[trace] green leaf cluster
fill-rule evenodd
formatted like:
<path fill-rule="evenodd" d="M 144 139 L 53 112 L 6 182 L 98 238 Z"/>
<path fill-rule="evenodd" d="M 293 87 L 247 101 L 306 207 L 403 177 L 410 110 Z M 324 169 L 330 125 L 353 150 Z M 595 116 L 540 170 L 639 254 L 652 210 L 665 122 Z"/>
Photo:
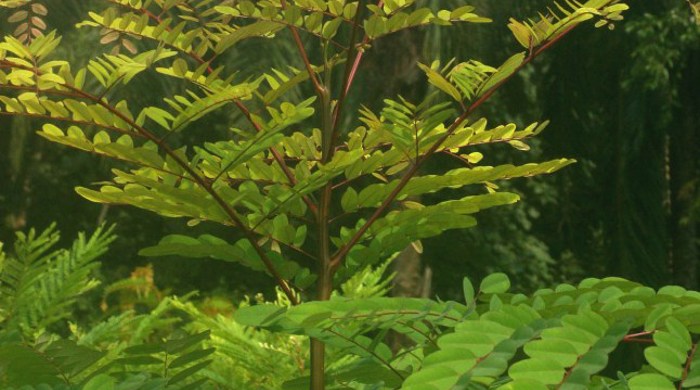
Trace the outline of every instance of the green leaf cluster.
<path fill-rule="evenodd" d="M 357 270 L 387 258 L 410 243 L 477 224 L 473 215 L 482 209 L 517 202 L 518 195 L 497 191 L 496 181 L 552 173 L 574 161 L 566 159 L 520 165 L 482 165 L 484 154 L 474 149 L 483 144 L 505 143 L 527 152 L 527 139 L 540 133 L 547 123 L 534 123 L 521 129 L 513 123 L 489 127 L 486 118 L 469 122 L 468 114 L 537 53 L 518 53 L 496 68 L 475 60 L 459 63 L 420 65 L 432 85 L 449 96 L 447 102 L 435 93 L 416 105 L 402 98 L 387 99 L 378 115 L 368 108 L 360 109 L 359 126 L 342 129 L 328 125 L 345 98 L 343 93 L 289 101 L 287 95 L 306 81 L 331 80 L 336 68 L 345 63 L 347 76 L 354 57 L 382 35 L 427 24 L 448 25 L 459 22 L 485 22 L 471 6 L 434 11 L 409 0 L 383 2 L 381 6 L 356 2 L 323 1 L 249 2 L 213 5 L 206 1 L 118 1 L 110 2 L 102 12 L 94 12 L 78 27 L 97 27 L 111 34 L 139 39 L 145 47 L 137 54 L 99 54 L 80 69 L 52 56 L 61 39 L 55 31 L 25 43 L 8 35 L 0 45 L 0 113 L 30 117 L 42 122 L 39 134 L 48 140 L 121 162 L 109 182 L 102 182 L 91 188 L 78 187 L 76 192 L 91 201 L 110 204 L 127 204 L 168 217 L 185 218 L 190 226 L 207 221 L 234 227 L 239 233 L 232 239 L 207 235 L 197 237 L 171 236 L 142 251 L 142 255 L 180 255 L 233 262 L 274 276 L 282 287 L 290 283 L 299 292 L 318 280 L 308 262 L 331 261 L 317 258 L 318 239 L 308 240 L 308 234 L 328 229 L 327 243 L 339 280 L 347 279 Z M 320 39 L 325 55 L 320 65 L 306 59 L 304 69 L 269 70 L 242 80 L 218 58 L 245 39 L 279 39 L 283 28 Z M 618 16 L 624 6 L 613 0 L 595 0 L 583 4 L 571 3 L 563 18 L 537 29 L 531 47 L 545 45 L 582 20 L 594 16 L 604 21 Z M 138 107 L 123 95 L 122 88 L 148 72 L 183 86 L 180 92 L 162 98 L 163 104 Z M 180 132 L 200 130 L 201 119 L 230 108 L 240 111 L 242 120 L 230 124 L 228 133 L 198 144 L 181 144 Z M 432 204 L 413 202 L 414 197 L 474 185 L 480 186 L 486 193 Z M 463 167 L 418 176 L 418 167 L 436 153 L 453 156 Z M 343 47 L 344 39 L 364 33 L 364 39 Z M 332 202 L 321 205 L 323 189 L 330 189 Z M 321 207 L 328 217 L 315 226 Z"/>
<path fill-rule="evenodd" d="M 669 285 L 657 291 L 620 278 L 586 279 L 577 286 L 564 284 L 552 289 L 541 289 L 530 295 L 508 293 L 510 282 L 505 274 L 491 274 L 481 282 L 478 289 L 466 278 L 464 284 L 466 304 L 407 298 L 332 299 L 326 302 L 311 302 L 287 308 L 271 305 L 260 305 L 239 309 L 234 318 L 240 323 L 284 333 L 313 336 L 354 358 L 327 372 L 329 381 L 340 389 L 348 380 L 347 373 L 354 373 L 354 381 L 379 388 L 440 389 L 459 387 L 491 389 L 548 389 L 552 388 L 597 389 L 695 388 L 700 385 L 696 351 L 700 329 L 700 293 Z M 612 357 L 624 344 L 642 342 L 645 364 L 640 371 L 620 373 L 618 378 L 606 378 L 601 372 L 609 372 Z M 388 347 L 389 330 L 406 336 L 412 343 L 398 350 Z M 288 388 L 298 388 L 304 379 L 289 382 Z"/>

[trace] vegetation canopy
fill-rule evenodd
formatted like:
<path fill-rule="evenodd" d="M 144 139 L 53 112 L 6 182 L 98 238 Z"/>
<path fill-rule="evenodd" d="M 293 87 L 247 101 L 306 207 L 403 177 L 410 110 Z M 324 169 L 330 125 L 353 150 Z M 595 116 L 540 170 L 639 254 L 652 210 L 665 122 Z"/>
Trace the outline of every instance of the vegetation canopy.
<path fill-rule="evenodd" d="M 508 27 L 523 49 L 495 67 L 473 60 L 417 64 L 432 89 L 425 100 L 412 102 L 400 96 L 387 96 L 381 107 L 354 106 L 349 102 L 364 57 L 370 55 L 377 40 L 402 30 L 490 22 L 469 5 L 451 9 L 431 9 L 419 1 L 270 0 L 266 1 L 111 0 L 77 26 L 98 29 L 106 51 L 83 64 L 58 58 L 61 37 L 41 20 L 49 10 L 38 1 L 0 1 L 18 28 L 0 43 L 0 115 L 29 117 L 40 123 L 40 137 L 116 161 L 111 179 L 76 189 L 86 199 L 99 203 L 130 205 L 172 218 L 185 218 L 190 226 L 209 222 L 228 228 L 225 235 L 171 235 L 139 253 L 144 256 L 176 255 L 235 263 L 272 277 L 283 295 L 277 304 L 262 304 L 239 309 L 235 315 L 241 324 L 310 338 L 308 374 L 286 383 L 287 388 L 537 388 L 645 388 L 695 386 L 694 345 L 697 294 L 670 288 L 657 293 L 622 280 L 591 281 L 536 293 L 533 297 L 506 294 L 510 282 L 498 273 L 484 280 L 478 294 L 465 279 L 465 304 L 379 296 L 331 297 L 340 286 L 411 245 L 421 249 L 421 240 L 475 225 L 477 211 L 518 202 L 519 195 L 500 190 L 497 181 L 552 173 L 574 162 L 569 158 L 519 165 L 487 165 L 477 146 L 502 143 L 527 152 L 529 139 L 545 129 L 547 121 L 521 126 L 511 123 L 495 125 L 474 115 L 502 85 L 579 25 L 592 19 L 599 28 L 620 20 L 628 6 L 616 0 L 556 3 L 533 19 L 509 20 Z M 211 363 L 206 330 L 154 344 L 133 345 L 114 352 L 127 354 L 113 364 L 122 367 L 156 364 L 163 369 L 158 380 L 144 374 L 138 388 L 201 387 L 207 380 L 189 378 Z M 11 343 L 4 356 L 25 352 L 29 362 L 37 349 L 55 363 L 60 356 L 93 357 L 49 372 L 47 378 L 61 371 L 64 384 L 93 388 L 121 388 L 130 370 L 112 371 L 110 364 L 100 365 L 103 352 L 77 353 L 74 341 L 52 355 L 61 344 L 41 344 L 41 338 L 20 326 L 21 340 L 31 340 L 36 350 Z M 629 332 L 641 326 L 657 346 L 644 350 L 649 366 L 620 376 L 613 382 L 591 377 L 601 371 L 618 343 L 635 338 Z M 239 46 L 251 41 L 263 48 L 280 41 L 290 42 L 298 56 L 286 68 L 258 70 L 230 66 Z M 128 86 L 155 77 L 177 86 L 177 93 L 146 104 L 129 96 Z M 6 282 L 19 298 L 25 273 L 53 267 L 19 255 Z M 45 308 L 7 317 L 10 325 L 19 317 L 38 331 L 53 321 L 59 308 L 44 298 Z M 57 259 L 56 267 L 85 279 L 94 254 L 86 253 L 80 262 Z M 431 203 L 427 195 L 473 186 L 470 196 Z M 438 155 L 450 156 L 457 164 L 426 172 L 426 162 Z M 391 349 L 385 341 L 392 331 L 405 335 L 411 346 Z M 37 291 L 67 305 L 80 290 L 56 294 L 43 287 Z M 203 117 L 224 115 L 226 131 L 204 127 Z M 109 240 L 101 230 L 90 243 L 99 253 Z M 332 361 L 325 354 L 329 353 L 349 355 Z M 50 245 L 50 232 L 36 241 Z M 3 366 L 3 374 L 22 370 Z"/>

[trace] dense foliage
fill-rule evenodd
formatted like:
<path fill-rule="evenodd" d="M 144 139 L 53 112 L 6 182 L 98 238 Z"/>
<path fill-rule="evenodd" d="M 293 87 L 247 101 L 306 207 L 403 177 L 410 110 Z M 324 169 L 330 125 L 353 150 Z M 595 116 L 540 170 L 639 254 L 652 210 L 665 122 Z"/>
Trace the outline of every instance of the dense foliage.
<path fill-rule="evenodd" d="M 675 286 L 667 286 L 657 291 L 620 278 L 587 279 L 575 286 L 568 284 L 538 290 L 530 296 L 508 293 L 510 282 L 504 274 L 497 273 L 483 279 L 477 291 L 468 279 L 463 282 L 466 304 L 409 298 L 336 299 L 325 302 L 314 302 L 286 308 L 269 305 L 260 305 L 240 310 L 235 314 L 239 322 L 279 331 L 318 337 L 356 357 L 355 362 L 328 373 L 339 389 L 353 382 L 385 388 L 426 389 L 472 388 L 531 389 L 565 388 L 570 389 L 608 388 L 623 389 L 652 389 L 695 388 L 700 385 L 700 361 L 695 353 L 700 325 L 700 293 Z M 625 351 L 624 343 L 649 343 L 642 353 L 647 362 L 641 367 L 627 371 L 613 353 Z M 401 333 L 415 343 L 411 348 L 394 351 L 381 341 L 388 330 Z M 612 374 L 617 370 L 617 376 L 610 378 L 599 374 L 604 370 Z M 641 356 L 626 355 L 627 363 Z"/>
<path fill-rule="evenodd" d="M 657 287 L 671 282 L 697 289 L 694 278 L 698 256 L 697 245 L 698 176 L 695 119 L 698 50 L 700 35 L 684 1 L 663 0 L 637 3 L 626 15 L 627 22 L 604 34 L 592 28 L 578 28 L 567 43 L 553 47 L 551 54 L 538 59 L 538 66 L 526 68 L 474 115 L 487 115 L 493 123 L 526 123 L 533 118 L 553 119 L 546 136 L 528 141 L 533 150 L 526 154 L 510 148 L 487 148 L 484 154 L 489 165 L 501 161 L 522 163 L 568 156 L 580 162 L 557 175 L 537 180 L 498 183 L 502 189 L 520 194 L 526 201 L 507 208 L 495 208 L 479 215 L 480 229 L 455 230 L 424 242 L 423 266 L 430 266 L 433 292 L 445 297 L 457 297 L 460 274 L 452 271 L 456 267 L 477 278 L 501 270 L 508 273 L 517 289 L 529 290 L 545 283 L 579 280 L 586 275 L 619 275 Z M 67 236 L 95 227 L 95 220 L 117 221 L 120 238 L 103 269 L 115 278 L 127 276 L 133 267 L 148 262 L 135 253 L 169 233 L 189 234 L 178 220 L 165 219 L 131 209 L 76 201 L 73 187 L 105 179 L 111 163 L 88 155 L 68 154 L 32 134 L 36 128 L 25 118 L 0 114 L 0 124 L 6 136 L 0 138 L 0 212 L 3 216 L 0 239 L 8 241 L 23 226 L 45 226 L 57 219 Z M 518 46 L 505 28 L 495 28 L 513 15 L 535 15 L 549 3 L 545 0 L 525 0 L 503 7 L 481 0 L 469 2 L 497 22 L 492 26 L 465 24 L 453 27 L 410 30 L 387 36 L 368 49 L 357 74 L 353 93 L 346 100 L 349 111 L 361 103 L 379 112 L 383 96 L 400 96 L 419 102 L 427 92 L 416 61 L 428 63 L 434 58 L 477 58 L 486 63 L 498 63 Z M 193 263 L 181 258 L 172 257 L 154 262 L 155 274 L 178 292 L 191 289 L 251 291 L 261 285 L 271 297 L 271 288 L 262 275 L 241 277 L 240 268 L 210 259 Z M 111 40 L 102 51 L 96 44 L 105 30 L 71 28 L 90 11 L 104 6 L 101 0 L 64 0 L 59 7 L 47 2 L 48 15 L 31 14 L 46 23 L 46 32 L 56 27 L 68 44 L 57 47 L 61 57 L 80 63 L 97 51 L 111 52 L 117 45 Z M 265 44 L 266 56 L 259 56 L 260 40 L 243 41 L 217 60 L 239 71 L 240 77 L 254 77 L 266 69 L 284 69 L 291 62 L 300 67 L 292 40 L 277 39 Z M 179 93 L 179 85 L 145 73 L 119 93 L 139 107 L 161 103 L 160 97 Z M 235 110 L 219 110 L 200 119 L 200 126 L 219 135 L 241 115 Z M 424 7 L 460 6 L 456 0 L 423 0 Z M 428 166 L 458 165 L 447 156 L 428 161 Z M 0 23 L 0 31 L 11 34 L 23 21 Z M 1 10 L 4 19 L 29 8 L 30 2 L 20 8 Z M 146 41 L 124 36 L 143 50 Z M 213 232 L 211 226 L 196 228 L 198 234 Z M 180 136 L 196 139 L 199 132 L 185 132 Z M 384 94 L 377 94 L 374 87 L 381 83 Z M 451 196 L 465 196 L 471 193 L 466 189 Z M 289 92 L 298 97 L 309 88 Z M 438 200 L 450 197 L 435 193 Z"/>
<path fill-rule="evenodd" d="M 69 249 L 54 249 L 58 234 L 53 227 L 41 233 L 18 234 L 12 251 L 0 253 L 0 299 L 3 303 L 0 318 L 0 387 L 28 389 L 98 389 L 225 388 L 230 389 L 263 388 L 275 389 L 304 372 L 308 358 L 308 340 L 302 337 L 273 334 L 239 325 L 230 317 L 234 308 L 230 302 L 196 299 L 193 295 L 165 297 L 154 288 L 152 277 L 148 272 L 140 272 L 101 288 L 99 281 L 87 275 L 86 270 L 96 270 L 99 266 L 97 259 L 114 239 L 110 229 L 99 229 L 89 236 L 81 234 Z M 375 269 L 364 269 L 339 288 L 344 297 L 369 298 L 386 294 L 388 280 L 382 277 L 388 263 Z M 79 323 L 65 320 L 84 305 L 95 305 L 96 289 L 104 297 L 100 317 Z M 289 303 L 281 293 L 274 304 L 283 307 Z M 117 292 L 121 293 L 117 301 L 108 297 Z M 243 301 L 239 306 L 251 305 Z"/>
<path fill-rule="evenodd" d="M 61 338 L 49 330 L 58 325 L 75 310 L 77 298 L 100 284 L 88 275 L 98 264 L 95 259 L 105 251 L 114 237 L 109 230 L 99 229 L 89 237 L 81 235 L 69 250 L 53 249 L 59 236 L 53 227 L 39 234 L 32 230 L 27 235 L 19 234 L 12 254 L 7 258 L 3 252 L 0 273 L 2 284 L 2 327 L 0 333 L 0 383 L 6 388 L 40 385 L 49 388 L 69 388 L 68 385 L 81 384 L 87 389 L 111 388 L 118 377 L 123 383 L 120 388 L 138 385 L 151 387 L 177 384 L 207 364 L 202 362 L 187 366 L 211 354 L 214 349 L 197 349 L 193 348 L 209 336 L 209 331 L 160 343 L 141 344 L 155 329 L 173 321 L 158 320 L 158 309 L 147 315 L 137 315 L 129 310 L 94 325 L 86 332 L 81 332 L 73 325 L 74 338 L 69 339 Z M 125 371 L 131 365 L 145 365 L 163 373 L 155 378 L 143 373 Z M 114 376 L 100 375 L 100 372 L 111 372 Z M 131 327 L 133 334 L 127 334 L 127 327 Z M 198 386 L 195 381 L 191 388 Z"/>
<path fill-rule="evenodd" d="M 522 49 L 495 68 L 478 61 L 424 61 L 417 66 L 429 85 L 424 97 L 387 96 L 376 106 L 359 105 L 353 93 L 363 60 L 380 38 L 421 28 L 489 22 L 470 6 L 441 5 L 439 10 L 414 1 L 363 2 L 319 1 L 227 1 L 214 5 L 207 1 L 111 1 L 77 26 L 97 28 L 111 53 L 94 56 L 84 65 L 59 50 L 61 37 L 41 19 L 49 10 L 41 3 L 24 0 L 0 2 L 13 11 L 8 21 L 18 27 L 0 43 L 0 114 L 41 122 L 41 137 L 114 161 L 111 180 L 76 189 L 81 196 L 103 205 L 101 220 L 110 205 L 129 205 L 167 217 L 186 218 L 188 227 L 139 252 L 144 256 L 179 256 L 214 259 L 268 274 L 280 290 L 277 303 L 238 307 L 235 317 L 240 324 L 267 329 L 271 334 L 231 324 L 230 318 L 208 316 L 186 299 L 162 298 L 147 267 L 105 289 L 102 307 L 114 293 L 134 293 L 139 305 L 150 306 L 151 314 L 137 314 L 132 309 L 105 319 L 83 334 L 74 324 L 67 339 L 50 328 L 65 317 L 78 296 L 97 286 L 89 276 L 111 237 L 103 231 L 77 242 L 72 251 L 46 255 L 43 251 L 57 242 L 52 232 L 21 238 L 3 279 L 8 307 L 2 369 L 7 385 L 21 385 L 30 367 L 43 367 L 31 383 L 96 388 L 192 388 L 230 385 L 300 388 L 495 387 L 511 388 L 588 387 L 642 388 L 647 382 L 657 386 L 695 386 L 693 315 L 698 295 L 673 287 L 654 291 L 624 280 L 586 280 L 577 287 L 567 284 L 529 296 L 505 294 L 510 282 L 502 273 L 485 278 L 477 295 L 467 279 L 464 283 L 465 304 L 413 298 L 385 298 L 386 286 L 377 276 L 394 256 L 409 246 L 422 251 L 422 240 L 476 225 L 476 212 L 517 202 L 520 196 L 498 181 L 554 172 L 575 161 L 557 158 L 541 163 L 486 164 L 489 145 L 507 144 L 523 152 L 548 123 L 491 125 L 489 119 L 472 119 L 505 83 L 582 23 L 594 18 L 597 28 L 621 20 L 628 6 L 615 0 L 559 3 L 533 20 L 509 19 L 508 27 Z M 261 45 L 286 41 L 296 59 L 291 65 L 260 70 L 229 59 L 251 40 Z M 617 344 L 653 334 L 656 346 L 644 350 L 649 368 L 623 367 L 615 381 L 598 377 Z M 254 362 L 241 372 L 226 369 L 247 359 L 240 351 L 254 350 L 262 360 L 269 352 L 268 341 L 293 360 L 276 368 L 276 379 L 255 370 L 266 363 Z M 156 98 L 136 98 L 123 86 L 144 84 L 148 79 L 172 85 Z M 104 340 L 82 336 L 107 329 L 131 329 L 133 337 L 111 334 Z M 245 335 L 261 338 L 257 347 L 243 348 Z M 218 330 L 229 336 L 220 346 L 210 332 Z M 451 164 L 433 164 L 440 155 L 452 159 Z M 678 363 L 668 368 L 668 353 L 676 354 Z M 172 332 L 181 321 L 188 332 Z M 667 348 L 670 336 L 683 340 Z"/>
<path fill-rule="evenodd" d="M 528 295 L 509 293 L 510 280 L 498 272 L 481 281 L 478 288 L 464 278 L 464 302 L 443 302 L 412 298 L 386 298 L 385 266 L 357 273 L 330 301 L 291 306 L 281 293 L 278 301 L 238 307 L 232 320 L 230 312 L 219 306 L 217 314 L 208 313 L 204 302 L 194 303 L 191 297 L 160 298 L 148 314 L 129 309 L 103 318 L 85 328 L 62 320 L 99 284 L 87 277 L 85 269 L 98 267 L 96 260 L 114 237 L 104 228 L 78 238 L 69 250 L 54 250 L 57 232 L 53 228 L 41 233 L 19 234 L 11 254 L 2 254 L 2 327 L 0 331 L 0 384 L 3 388 L 40 389 L 175 389 L 308 388 L 306 336 L 316 337 L 327 343 L 333 362 L 327 373 L 328 388 L 421 389 L 469 388 L 534 389 L 561 388 L 584 389 L 658 389 L 697 388 L 700 384 L 700 368 L 696 352 L 700 327 L 700 293 L 669 285 L 657 291 L 620 278 L 587 279 L 576 285 L 564 284 Z M 107 287 L 130 285 L 143 294 L 148 281 L 132 278 Z M 386 343 L 392 333 L 401 333 L 409 342 L 398 349 Z M 59 310 L 47 310 L 46 302 L 57 302 Z M 274 331 L 254 330 L 249 325 Z"/>

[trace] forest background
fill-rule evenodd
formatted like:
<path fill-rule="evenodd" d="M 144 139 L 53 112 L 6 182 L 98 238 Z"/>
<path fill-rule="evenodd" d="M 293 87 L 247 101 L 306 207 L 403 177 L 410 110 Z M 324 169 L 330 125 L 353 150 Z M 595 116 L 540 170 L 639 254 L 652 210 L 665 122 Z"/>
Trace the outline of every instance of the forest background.
<path fill-rule="evenodd" d="M 424 243 L 421 254 L 409 247 L 393 267 L 398 271 L 395 294 L 451 298 L 461 296 L 462 275 L 478 280 L 495 271 L 508 273 L 517 290 L 526 291 L 560 282 L 577 282 L 585 276 L 621 276 L 654 287 L 675 283 L 693 289 L 699 288 L 700 194 L 700 31 L 683 1 L 631 1 L 625 22 L 612 31 L 595 33 L 591 25 L 575 30 L 566 45 L 557 46 L 505 86 L 480 113 L 496 121 L 522 124 L 533 118 L 549 118 L 552 122 L 545 135 L 535 140 L 529 154 L 497 147 L 487 152 L 496 161 L 518 162 L 567 156 L 579 162 L 551 176 L 503 184 L 524 199 L 515 206 L 484 211 L 475 229 L 448 232 Z M 91 231 L 103 222 L 115 223 L 118 237 L 102 260 L 101 275 L 106 285 L 139 272 L 153 277 L 158 290 L 182 295 L 197 289 L 204 296 L 222 296 L 234 300 L 260 292 L 273 299 L 273 282 L 217 260 L 193 261 L 175 257 L 152 259 L 137 256 L 138 249 L 153 245 L 163 236 L 192 230 L 180 221 L 165 219 L 138 209 L 93 204 L 78 197 L 73 188 L 105 178 L 111 163 L 86 154 L 73 153 L 36 136 L 29 122 L 17 117 L 0 117 L 0 242 L 12 242 L 15 231 L 46 227 L 56 220 L 66 244 L 80 231 Z M 427 93 L 416 63 L 431 58 L 476 58 L 486 63 L 497 63 L 518 47 L 503 27 L 508 16 L 532 14 L 548 4 L 541 0 L 499 1 L 476 0 L 471 3 L 496 22 L 490 28 L 462 26 L 447 30 L 425 29 L 396 34 L 376 44 L 377 55 L 367 56 L 357 86 L 383 84 L 384 96 L 400 95 L 417 101 Z M 69 58 L 88 58 L 82 51 L 111 50 L 115 42 L 99 47 L 99 32 L 72 29 L 98 1 L 46 1 L 48 28 L 63 31 Z M 283 68 L 294 57 L 294 47 L 279 46 L 261 56 L 253 42 L 244 44 L 232 61 L 246 62 L 248 70 Z M 149 103 L 166 94 L 170 86 L 155 82 L 131 84 L 130 98 Z M 221 131 L 237 112 L 223 112 L 209 117 L 203 125 Z M 366 93 L 357 100 L 376 109 L 382 101 Z M 9 34 L 14 26 L 3 18 L 0 30 Z M 197 226 L 196 233 L 211 232 L 212 226 Z M 124 52 L 135 43 L 116 42 Z"/>

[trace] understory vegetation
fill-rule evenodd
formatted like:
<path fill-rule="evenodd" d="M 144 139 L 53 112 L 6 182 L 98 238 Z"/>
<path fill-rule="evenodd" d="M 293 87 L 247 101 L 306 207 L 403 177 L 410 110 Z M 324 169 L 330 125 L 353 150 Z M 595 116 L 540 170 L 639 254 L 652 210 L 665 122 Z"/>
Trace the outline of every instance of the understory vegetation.
<path fill-rule="evenodd" d="M 99 266 L 99 258 L 114 238 L 111 229 L 101 228 L 89 235 L 82 234 L 69 249 L 55 249 L 58 234 L 53 227 L 45 231 L 18 235 L 11 255 L 2 254 L 0 355 L 2 388 L 13 389 L 308 389 L 309 336 L 323 340 L 329 348 L 328 388 L 395 388 L 418 389 L 479 388 L 528 389 L 566 388 L 579 389 L 665 389 L 700 387 L 700 357 L 696 354 L 700 324 L 700 293 L 672 285 L 658 291 L 620 278 L 585 279 L 577 285 L 565 284 L 527 294 L 509 292 L 510 280 L 502 273 L 494 273 L 475 286 L 465 277 L 463 285 L 464 299 L 458 302 L 386 297 L 390 279 L 386 277 L 387 263 L 374 269 L 366 268 L 344 283 L 329 301 L 292 305 L 281 291 L 272 303 L 255 296 L 233 307 L 230 302 L 201 299 L 194 294 L 180 297 L 159 294 L 148 272 L 136 272 L 129 278 L 104 287 L 89 275 Z M 67 321 L 75 311 L 102 299 L 101 317 L 84 324 Z M 122 293 L 114 303 L 106 304 L 107 294 Z M 109 306 L 117 305 L 120 309 L 113 313 Z M 400 334 L 400 344 L 391 343 Z"/>

